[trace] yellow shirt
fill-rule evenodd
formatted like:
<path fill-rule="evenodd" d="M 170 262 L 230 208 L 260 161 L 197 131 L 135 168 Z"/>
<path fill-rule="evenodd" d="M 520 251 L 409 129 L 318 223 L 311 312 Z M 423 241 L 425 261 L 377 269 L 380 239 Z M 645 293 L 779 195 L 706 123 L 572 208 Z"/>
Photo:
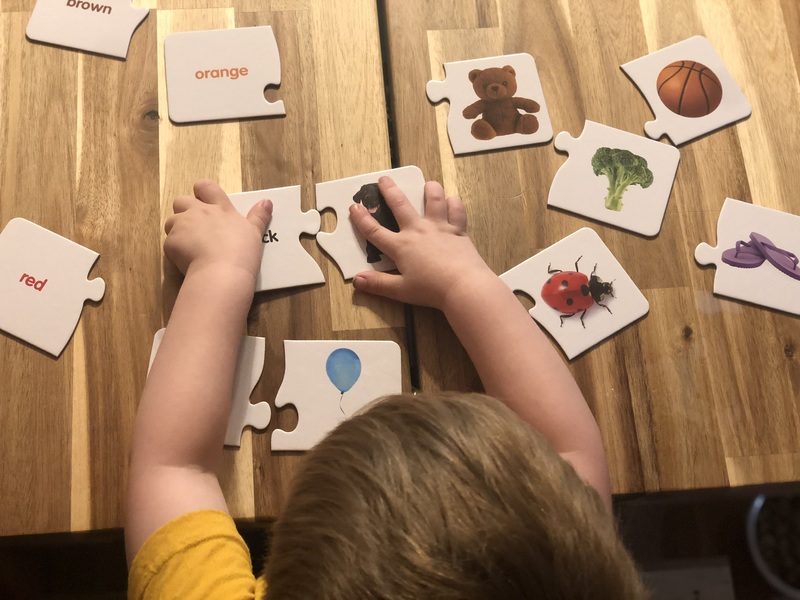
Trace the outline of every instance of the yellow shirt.
<path fill-rule="evenodd" d="M 202 510 L 181 516 L 164 525 L 148 538 L 135 557 L 129 575 L 128 596 L 130 600 L 156 599 L 161 600 L 179 599 L 184 600 L 201 599 L 250 600 L 264 598 L 267 584 L 263 578 L 256 579 L 253 574 L 249 550 L 239 534 L 231 517 L 222 511 Z"/>

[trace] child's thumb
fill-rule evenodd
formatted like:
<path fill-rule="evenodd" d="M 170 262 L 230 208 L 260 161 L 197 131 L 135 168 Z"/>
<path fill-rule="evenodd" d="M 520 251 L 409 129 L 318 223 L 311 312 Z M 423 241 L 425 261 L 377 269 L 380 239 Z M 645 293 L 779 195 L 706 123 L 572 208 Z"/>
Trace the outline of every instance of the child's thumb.
<path fill-rule="evenodd" d="M 271 200 L 262 200 L 255 204 L 250 210 L 247 215 L 247 220 L 256 226 L 262 234 L 266 229 L 271 220 L 273 211 L 273 204 Z"/>

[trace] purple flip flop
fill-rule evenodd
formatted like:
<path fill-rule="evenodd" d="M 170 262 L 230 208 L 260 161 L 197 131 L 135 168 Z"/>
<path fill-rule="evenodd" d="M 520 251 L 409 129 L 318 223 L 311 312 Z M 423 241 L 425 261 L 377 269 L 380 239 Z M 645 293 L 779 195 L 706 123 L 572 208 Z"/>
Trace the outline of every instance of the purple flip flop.
<path fill-rule="evenodd" d="M 800 268 L 798 264 L 800 260 L 795 254 L 776 247 L 767 237 L 755 232 L 751 232 L 750 237 L 752 245 L 760 251 L 772 265 L 788 276 L 800 280 Z"/>
<path fill-rule="evenodd" d="M 755 268 L 760 266 L 765 262 L 766 258 L 760 249 L 754 244 L 740 240 L 736 242 L 736 246 L 723 252 L 721 259 L 725 263 L 732 266 L 740 268 Z"/>

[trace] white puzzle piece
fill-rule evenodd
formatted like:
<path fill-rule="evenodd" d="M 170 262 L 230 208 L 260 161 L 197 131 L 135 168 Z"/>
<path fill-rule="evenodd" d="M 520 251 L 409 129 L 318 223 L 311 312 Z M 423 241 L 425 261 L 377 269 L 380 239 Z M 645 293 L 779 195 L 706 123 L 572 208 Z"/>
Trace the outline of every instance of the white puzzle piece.
<path fill-rule="evenodd" d="M 559 133 L 555 141 L 555 148 L 569 153 L 569 158 L 556 174 L 549 192 L 548 205 L 566 210 L 647 236 L 656 236 L 660 230 L 680 157 L 679 150 L 675 147 L 587 120 L 581 135 L 575 139 L 566 132 Z"/>
<path fill-rule="evenodd" d="M 99 254 L 27 220 L 16 218 L 9 221 L 0 235 L 0 329 L 5 331 L 55 356 L 59 356 L 73 335 L 86 300 L 101 301 L 105 291 L 105 282 L 99 278 L 87 280 L 87 275 L 98 258 Z"/>
<path fill-rule="evenodd" d="M 647 100 L 656 119 L 645 124 L 644 129 L 649 138 L 657 139 L 666 134 L 674 144 L 678 145 L 745 118 L 751 114 L 751 108 L 744 95 L 707 39 L 699 35 L 690 38 L 620 66 Z"/>
<path fill-rule="evenodd" d="M 382 271 L 388 271 L 395 268 L 394 263 L 371 244 L 367 242 L 356 229 L 349 217 L 349 207 L 356 201 L 361 202 L 381 224 L 396 231 L 397 225 L 391 212 L 377 189 L 377 181 L 383 175 L 389 176 L 404 193 L 413 207 L 422 215 L 424 208 L 424 177 L 420 169 L 414 165 L 395 169 L 372 173 L 334 181 L 316 184 L 316 197 L 317 209 L 321 211 L 331 207 L 337 214 L 337 227 L 332 233 L 321 232 L 316 235 L 319 244 L 339 266 L 345 280 L 353 278 L 357 273 L 371 269 Z"/>
<path fill-rule="evenodd" d="M 794 314 L 800 316 L 800 235 L 800 216 L 758 206 L 728 198 L 723 205 L 717 224 L 717 247 L 712 247 L 705 243 L 699 244 L 695 251 L 695 260 L 702 265 L 714 264 L 716 268 L 713 293 Z"/>
<path fill-rule="evenodd" d="M 276 41 L 271 26 L 241 28 L 177 33 L 169 35 L 164 42 L 168 107 L 170 119 L 178 123 L 267 116 L 286 115 L 282 100 L 270 104 L 263 93 L 267 85 L 280 85 L 281 75 L 280 59 Z"/>
<path fill-rule="evenodd" d="M 448 119 L 448 132 L 454 154 L 460 154 L 549 142 L 552 138 L 553 132 L 534 58 L 527 53 L 520 53 L 444 64 L 446 77 L 444 81 L 432 80 L 427 83 L 426 90 L 428 98 L 435 104 L 447 98 L 450 104 Z"/>
<path fill-rule="evenodd" d="M 256 283 L 255 292 L 321 283 L 324 283 L 324 275 L 315 260 L 305 250 L 299 240 L 300 233 L 317 234 L 320 228 L 320 215 L 315 209 L 302 213 L 301 204 L 301 186 L 286 187 L 240 193 L 228 195 L 236 210 L 245 216 L 259 200 L 270 199 L 273 203 L 273 213 L 271 221 L 262 239 L 264 249 L 261 267 Z"/>
<path fill-rule="evenodd" d="M 532 317 L 551 334 L 570 360 L 648 313 L 649 303 L 595 231 L 588 228 L 582 228 L 501 275 L 501 279 L 514 291 L 524 292 L 534 300 L 535 306 L 529 311 Z"/>
<path fill-rule="evenodd" d="M 284 342 L 286 371 L 275 401 L 276 408 L 292 404 L 299 414 L 296 428 L 288 432 L 277 428 L 272 434 L 271 447 L 273 451 L 309 450 L 340 423 L 379 397 L 402 393 L 402 384 L 400 347 L 393 341 L 288 341 Z"/>
<path fill-rule="evenodd" d="M 33 40 L 125 59 L 134 30 L 149 14 L 149 9 L 132 7 L 130 0 L 38 0 L 31 15 L 26 31 L 27 37 Z"/>
<path fill-rule="evenodd" d="M 243 429 L 248 426 L 258 430 L 262 430 L 268 427 L 271 417 L 270 408 L 268 402 L 250 403 L 250 396 L 262 374 L 265 358 L 266 343 L 263 337 L 244 336 L 239 349 L 236 367 L 231 407 L 224 443 L 225 445 L 237 447 L 241 446 L 241 437 Z M 149 362 L 148 371 L 152 366 L 166 330 L 162 329 L 155 334 Z"/>

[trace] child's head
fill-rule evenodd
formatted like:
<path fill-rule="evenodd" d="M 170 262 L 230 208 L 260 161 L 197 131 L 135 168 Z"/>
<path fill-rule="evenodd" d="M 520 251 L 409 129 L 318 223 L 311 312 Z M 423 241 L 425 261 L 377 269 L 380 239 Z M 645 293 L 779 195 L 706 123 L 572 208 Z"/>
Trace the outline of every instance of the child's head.
<path fill-rule="evenodd" d="M 267 568 L 268 598 L 385 599 L 624 599 L 645 597 L 633 561 L 619 542 L 611 514 L 594 491 L 582 482 L 573 469 L 555 453 L 546 440 L 495 399 L 479 395 L 420 395 L 387 397 L 339 426 L 308 455 L 306 466 L 297 479 L 283 516 L 275 523 Z"/>

